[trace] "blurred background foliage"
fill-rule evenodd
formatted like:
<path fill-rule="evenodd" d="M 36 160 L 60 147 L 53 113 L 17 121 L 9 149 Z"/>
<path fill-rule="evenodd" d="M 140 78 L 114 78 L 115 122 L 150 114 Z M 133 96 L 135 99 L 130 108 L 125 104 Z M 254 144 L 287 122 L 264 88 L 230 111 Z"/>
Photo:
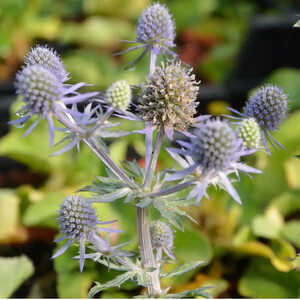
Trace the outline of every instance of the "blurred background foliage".
<path fill-rule="evenodd" d="M 167 278 L 163 280 L 163 287 L 173 285 L 172 293 L 208 285 L 214 286 L 210 291 L 214 297 L 299 298 L 300 272 L 296 271 L 300 264 L 300 259 L 295 259 L 300 246 L 300 161 L 294 156 L 300 153 L 300 88 L 300 70 L 291 68 L 281 68 L 274 71 L 265 81 L 280 85 L 289 93 L 291 100 L 291 114 L 275 136 L 287 150 L 273 151 L 271 158 L 261 152 L 250 158 L 248 163 L 263 170 L 263 174 L 252 179 L 243 175 L 235 185 L 241 196 L 244 206 L 239 206 L 226 194 L 221 191 L 210 190 L 210 200 L 203 199 L 200 206 L 190 210 L 190 214 L 197 220 L 198 224 L 186 223 L 185 232 L 176 231 L 175 250 L 178 264 L 198 259 L 205 261 L 201 267 L 175 279 Z M 105 175 L 105 168 L 86 147 L 82 146 L 80 154 L 75 151 L 54 157 L 49 155 L 56 150 L 49 149 L 46 124 L 40 124 L 34 132 L 24 139 L 20 138 L 24 129 L 11 128 L 9 133 L 0 139 L 0 155 L 17 163 L 19 168 L 0 171 L 0 297 L 86 297 L 94 279 L 102 282 L 112 279 L 117 273 L 88 261 L 84 273 L 79 273 L 78 262 L 72 258 L 77 254 L 77 248 L 73 247 L 53 262 L 50 258 L 55 246 L 53 239 L 57 234 L 56 213 L 63 197 L 90 183 L 96 175 Z M 144 58 L 134 70 L 125 71 L 123 67 L 137 56 L 137 52 L 118 57 L 111 55 L 128 47 L 119 40 L 135 39 L 135 23 L 142 11 L 150 2 L 146 0 L 0 0 L 0 82 L 4 84 L 11 81 L 23 61 L 25 55 L 32 45 L 46 43 L 56 48 L 61 55 L 74 81 L 82 81 L 94 84 L 93 89 L 103 90 L 114 81 L 126 78 L 132 85 L 142 81 L 147 73 L 148 58 Z M 276 15 L 293 1 L 276 1 L 276 8 L 265 8 L 260 1 L 232 0 L 168 0 L 162 2 L 167 4 L 176 21 L 178 36 L 177 41 L 180 58 L 194 67 L 197 76 L 204 83 L 221 83 L 228 77 L 245 37 L 251 18 L 257 14 Z M 137 250 L 134 209 L 119 202 L 96 205 L 100 217 L 104 220 L 114 218 L 119 220 L 118 225 L 125 233 L 113 235 L 113 242 L 129 241 L 128 250 Z M 119 163 L 126 159 L 136 159 L 143 166 L 144 146 L 143 137 L 132 135 L 116 140 L 108 140 L 112 157 Z M 129 298 L 141 292 L 134 283 L 126 283 L 119 289 L 111 289 L 99 294 L 103 298 Z M 214 99 L 204 110 L 214 114 L 224 113 L 227 105 L 222 99 Z M 174 165 L 164 150 L 158 160 L 161 169 Z M 121 127 L 134 131 L 138 125 L 123 121 Z M 175 266 L 167 265 L 165 272 L 170 270 Z M 17 103 L 10 110 L 15 112 Z M 153 219 L 158 217 L 153 211 Z"/>

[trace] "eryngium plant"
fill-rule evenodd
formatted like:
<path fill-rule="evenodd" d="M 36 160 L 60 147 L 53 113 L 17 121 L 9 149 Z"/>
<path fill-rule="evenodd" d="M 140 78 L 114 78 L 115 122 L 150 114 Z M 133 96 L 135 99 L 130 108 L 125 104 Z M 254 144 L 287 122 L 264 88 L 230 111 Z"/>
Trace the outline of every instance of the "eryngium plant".
<path fill-rule="evenodd" d="M 38 46 L 32 49 L 25 59 L 25 65 L 17 75 L 16 80 L 17 93 L 21 96 L 24 106 L 16 114 L 20 117 L 10 124 L 22 125 L 32 117 L 37 118 L 25 133 L 29 134 L 41 119 L 47 120 L 49 125 L 50 147 L 53 143 L 55 130 L 61 130 L 65 135 L 59 143 L 67 141 L 67 145 L 52 155 L 57 155 L 76 147 L 80 152 L 80 143 L 84 142 L 107 167 L 107 177 L 97 177 L 97 181 L 81 189 L 79 193 L 90 192 L 91 197 L 84 197 L 80 194 L 71 195 L 64 199 L 58 213 L 58 222 L 61 234 L 57 240 L 66 240 L 66 244 L 54 254 L 53 258 L 61 255 L 74 244 L 79 244 L 79 269 L 83 272 L 85 259 L 89 259 L 113 269 L 125 272 L 114 279 L 104 284 L 97 282 L 90 291 L 89 296 L 93 296 L 107 288 L 121 285 L 129 279 L 146 288 L 145 297 L 164 297 L 175 298 L 196 296 L 209 297 L 205 287 L 179 293 L 167 295 L 168 290 L 161 289 L 160 278 L 164 275 L 161 271 L 165 263 L 176 263 L 176 251 L 173 244 L 175 228 L 183 230 L 182 218 L 186 216 L 193 220 L 180 206 L 197 205 L 203 197 L 208 197 L 207 186 L 218 186 L 228 192 L 238 203 L 242 202 L 234 186 L 240 172 L 251 173 L 261 172 L 245 164 L 242 158 L 259 150 L 262 142 L 269 153 L 267 139 L 273 144 L 275 140 L 271 137 L 270 132 L 276 130 L 287 115 L 287 96 L 280 88 L 269 85 L 263 87 L 253 94 L 242 113 L 235 111 L 238 115 L 233 123 L 207 115 L 195 117 L 199 85 L 191 69 L 174 57 L 166 59 L 156 67 L 157 55 L 171 53 L 169 48 L 174 47 L 175 27 L 172 17 L 165 6 L 157 3 L 145 9 L 138 22 L 136 42 L 141 43 L 138 47 L 143 47 L 150 57 L 149 76 L 138 86 L 137 103 L 132 103 L 132 90 L 128 82 L 118 80 L 104 93 L 93 92 L 80 94 L 79 90 L 86 83 L 66 84 L 70 77 L 57 53 L 48 47 Z M 94 206 L 101 202 L 113 202 L 124 198 L 124 205 L 134 205 L 136 209 L 136 219 L 139 248 L 138 253 L 131 253 L 122 249 L 123 245 L 115 245 L 110 243 L 109 234 L 120 230 L 102 226 L 116 221 L 99 221 Z M 140 167 L 135 161 L 125 162 L 122 168 L 113 161 L 105 144 L 105 138 L 117 138 L 130 134 L 145 134 L 145 168 Z M 166 149 L 177 165 L 174 169 L 157 170 L 156 166 L 164 138 L 175 145 Z M 115 123 L 111 116 L 125 118 L 135 122 L 143 122 L 145 129 L 132 132 L 119 131 L 114 128 L 120 123 Z M 178 267 L 172 275 L 181 274 L 199 266 L 201 262 L 195 261 Z M 159 211 L 162 220 L 155 220 L 149 225 L 149 206 Z M 178 193 L 186 189 L 187 195 L 186 199 L 182 199 L 182 193 Z M 77 103 L 84 101 L 83 109 L 79 110 Z M 62 127 L 54 126 L 54 118 Z M 131 107 L 135 107 L 135 113 L 129 111 Z M 180 133 L 181 139 L 176 138 Z"/>

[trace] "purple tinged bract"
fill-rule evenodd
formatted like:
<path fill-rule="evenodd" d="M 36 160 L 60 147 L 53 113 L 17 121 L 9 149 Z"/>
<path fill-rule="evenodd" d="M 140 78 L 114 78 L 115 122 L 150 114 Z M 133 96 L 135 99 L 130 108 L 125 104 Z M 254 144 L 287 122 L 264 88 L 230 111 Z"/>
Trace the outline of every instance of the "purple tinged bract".
<path fill-rule="evenodd" d="M 197 128 L 190 137 L 190 141 L 176 141 L 183 148 L 179 149 L 168 148 L 168 151 L 171 155 L 184 169 L 176 172 L 168 176 L 167 180 L 170 181 L 183 179 L 190 174 L 194 177 L 194 187 L 188 195 L 188 199 L 195 197 L 198 204 L 204 195 L 208 198 L 206 190 L 209 184 L 223 188 L 232 196 L 235 201 L 241 203 L 240 198 L 227 176 L 233 173 L 237 175 L 239 171 L 250 173 L 261 173 L 261 171 L 246 165 L 240 162 L 241 157 L 255 152 L 255 150 L 245 150 L 242 146 L 242 141 L 228 124 L 227 122 L 217 119 L 215 120 L 210 120 L 197 126 Z"/>

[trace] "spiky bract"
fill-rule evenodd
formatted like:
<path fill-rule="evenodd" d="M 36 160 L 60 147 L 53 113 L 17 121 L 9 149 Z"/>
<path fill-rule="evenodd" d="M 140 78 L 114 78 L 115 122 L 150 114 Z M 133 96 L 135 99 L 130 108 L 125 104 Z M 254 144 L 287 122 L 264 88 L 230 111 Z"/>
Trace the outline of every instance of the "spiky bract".
<path fill-rule="evenodd" d="M 155 126 L 164 126 L 167 133 L 171 132 L 172 135 L 173 130 L 185 130 L 195 121 L 193 117 L 196 112 L 196 100 L 198 92 L 198 83 L 195 79 L 195 75 L 191 74 L 192 70 L 186 67 L 178 61 L 173 60 L 167 63 L 163 63 L 158 67 L 155 70 L 152 76 L 150 76 L 142 87 L 142 94 L 141 92 L 142 101 L 138 108 L 141 115 L 145 121 L 149 121 Z"/>
<path fill-rule="evenodd" d="M 151 48 L 158 53 L 162 49 L 167 49 L 175 46 L 174 41 L 176 35 L 175 30 L 175 25 L 173 20 L 166 7 L 161 4 L 157 3 L 152 5 L 145 9 L 139 19 L 138 24 L 136 29 L 137 35 L 136 41 L 145 45 Z"/>
<path fill-rule="evenodd" d="M 59 81 L 64 81 L 68 80 L 68 75 L 60 58 L 57 54 L 55 50 L 50 48 L 46 46 L 37 46 L 33 48 L 32 48 L 27 56 L 26 56 L 24 61 L 27 66 L 38 64 L 43 66 L 45 68 L 52 72 L 57 77 Z"/>
<path fill-rule="evenodd" d="M 243 120 L 242 120 L 238 128 L 238 132 L 239 136 L 243 141 L 243 146 L 247 149 L 258 149 L 260 145 L 261 141 L 261 135 L 259 126 L 254 118 L 247 118 Z"/>
<path fill-rule="evenodd" d="M 276 130 L 281 123 L 287 116 L 288 104 L 288 97 L 281 88 L 271 85 L 267 85 L 258 89 L 249 100 L 245 108 L 245 114 L 247 117 L 251 117 L 255 118 L 259 125 L 263 130 L 272 131 Z"/>
<path fill-rule="evenodd" d="M 131 101 L 131 89 L 129 84 L 124 80 L 121 80 L 114 83 L 107 89 L 106 94 L 106 99 L 108 103 L 117 109 L 122 111 L 126 111 Z"/>

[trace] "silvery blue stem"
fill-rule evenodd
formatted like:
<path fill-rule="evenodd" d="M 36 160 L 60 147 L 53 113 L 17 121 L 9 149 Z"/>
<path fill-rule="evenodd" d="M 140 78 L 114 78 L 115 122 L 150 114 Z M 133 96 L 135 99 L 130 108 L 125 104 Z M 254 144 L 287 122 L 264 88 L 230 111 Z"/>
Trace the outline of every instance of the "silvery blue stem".
<path fill-rule="evenodd" d="M 150 51 L 150 61 L 149 76 L 151 76 L 155 70 L 156 65 L 157 55 L 155 52 L 156 51 L 151 50 L 153 51 Z"/>
<path fill-rule="evenodd" d="M 147 188 L 151 185 L 152 180 L 155 170 L 157 163 L 158 158 L 162 144 L 163 139 L 164 135 L 164 130 L 162 126 L 158 129 L 154 147 L 151 157 L 148 169 L 146 171 L 144 183 L 144 187 Z"/>
<path fill-rule="evenodd" d="M 134 189 L 138 189 L 139 187 L 136 183 L 132 181 L 120 167 L 115 164 L 115 163 L 103 149 L 99 146 L 97 141 L 96 138 L 92 137 L 85 137 L 87 138 L 83 138 L 83 140 L 91 149 L 102 161 L 116 176 L 126 183 L 130 187 Z M 56 112 L 56 116 L 61 123 L 63 124 L 72 131 L 77 133 L 82 136 L 85 136 L 86 133 L 83 129 L 76 125 L 76 124 L 70 115 L 66 115 L 66 114 L 58 110 Z"/>
<path fill-rule="evenodd" d="M 173 193 L 178 192 L 191 186 L 194 182 L 194 180 L 190 180 L 172 187 L 171 187 L 167 189 L 161 190 L 157 192 L 152 193 L 145 195 L 148 197 L 158 197 L 168 195 Z"/>
<path fill-rule="evenodd" d="M 159 269 L 156 263 L 151 242 L 151 238 L 150 233 L 149 224 L 148 207 L 144 208 L 136 207 L 136 212 L 137 230 L 141 259 L 143 268 L 155 268 L 156 270 L 148 273 L 148 293 L 149 297 L 155 297 L 160 295 L 162 291 L 161 290 L 159 276 Z M 161 143 L 158 143 L 158 138 L 162 139 L 160 134 L 156 139 L 155 148 L 152 152 L 152 155 L 150 160 L 149 167 L 146 171 L 145 179 L 144 183 L 144 187 L 148 188 L 151 183 L 152 176 L 155 169 L 158 156 L 160 149 Z M 155 69 L 156 59 L 157 58 L 156 54 L 151 51 L 150 56 L 150 68 L 149 75 L 152 75 Z"/>

